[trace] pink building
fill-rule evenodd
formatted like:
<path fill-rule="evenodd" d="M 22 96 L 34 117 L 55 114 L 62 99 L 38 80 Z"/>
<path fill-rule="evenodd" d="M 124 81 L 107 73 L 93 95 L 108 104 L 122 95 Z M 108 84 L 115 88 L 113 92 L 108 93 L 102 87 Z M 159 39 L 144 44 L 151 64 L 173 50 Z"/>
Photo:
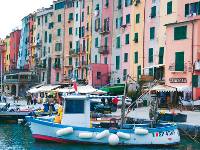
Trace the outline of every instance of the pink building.
<path fill-rule="evenodd" d="M 10 33 L 10 64 L 11 70 L 16 69 L 17 65 L 18 54 L 20 41 L 21 31 L 22 30 L 16 30 Z"/>
<path fill-rule="evenodd" d="M 166 65 L 165 69 L 166 77 L 166 85 L 177 87 L 177 91 L 183 92 L 184 97 L 188 98 L 192 98 L 192 92 L 193 94 L 193 99 L 200 99 L 200 87 L 199 83 L 200 77 L 199 79 L 200 73 L 200 66 L 199 62 L 200 58 L 200 39 L 199 35 L 200 31 L 200 12 L 196 9 L 199 3 L 199 0 L 183 0 L 178 3 L 178 9 L 177 7 L 178 14 L 178 18 L 175 23 L 171 23 L 166 25 L 167 26 L 166 53 L 165 59 Z"/>

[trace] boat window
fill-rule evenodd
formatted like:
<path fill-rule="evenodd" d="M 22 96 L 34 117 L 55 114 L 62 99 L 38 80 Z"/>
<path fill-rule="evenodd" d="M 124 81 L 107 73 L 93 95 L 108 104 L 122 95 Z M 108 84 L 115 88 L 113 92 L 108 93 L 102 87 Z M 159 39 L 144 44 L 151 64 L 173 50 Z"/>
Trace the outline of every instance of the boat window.
<path fill-rule="evenodd" d="M 84 113 L 84 100 L 66 100 L 65 105 L 65 114 L 80 114 Z"/>

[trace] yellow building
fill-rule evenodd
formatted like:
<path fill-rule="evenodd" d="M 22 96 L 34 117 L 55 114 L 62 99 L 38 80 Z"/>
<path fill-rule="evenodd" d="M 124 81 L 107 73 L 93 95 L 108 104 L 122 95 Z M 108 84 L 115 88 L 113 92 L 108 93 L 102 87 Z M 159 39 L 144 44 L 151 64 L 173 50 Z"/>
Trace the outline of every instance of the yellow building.
<path fill-rule="evenodd" d="M 131 24 L 132 27 L 131 32 L 132 41 L 131 39 L 131 46 L 130 55 L 132 59 L 131 58 L 130 65 L 130 74 L 134 80 L 138 80 L 138 78 L 140 78 L 143 73 L 144 64 L 143 60 L 144 60 L 143 50 L 144 50 L 143 44 L 144 45 L 144 24 L 145 19 L 144 14 L 145 0 L 143 0 L 138 3 L 136 1 L 134 5 L 133 5 L 131 19 L 132 19 Z"/>
<path fill-rule="evenodd" d="M 8 36 L 5 38 L 6 48 L 6 56 L 4 64 L 5 64 L 4 68 L 4 72 L 9 72 L 10 70 L 10 36 Z"/>

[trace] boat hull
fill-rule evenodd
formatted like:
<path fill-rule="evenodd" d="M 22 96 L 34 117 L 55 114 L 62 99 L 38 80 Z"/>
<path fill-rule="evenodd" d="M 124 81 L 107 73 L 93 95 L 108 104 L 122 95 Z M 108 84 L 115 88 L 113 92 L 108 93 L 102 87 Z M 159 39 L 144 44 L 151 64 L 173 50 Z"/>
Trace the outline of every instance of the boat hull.
<path fill-rule="evenodd" d="M 169 145 L 175 145 L 179 144 L 180 140 L 180 138 L 178 130 L 176 126 L 177 125 L 168 125 L 164 127 L 154 128 L 148 129 L 148 134 L 141 135 L 137 134 L 135 134 L 134 129 L 110 129 L 109 131 L 109 135 L 99 139 L 96 138 L 97 134 L 98 134 L 108 129 L 98 128 L 74 127 L 71 128 L 73 128 L 73 133 L 68 134 L 59 136 L 55 133 L 61 129 L 70 127 L 72 126 L 63 125 L 55 123 L 48 121 L 46 121 L 30 117 L 27 119 L 30 124 L 30 128 L 33 136 L 33 138 L 40 140 L 51 141 L 61 143 L 73 143 L 94 144 L 105 144 L 112 145 L 109 141 L 109 136 L 115 134 L 116 136 L 118 132 L 121 132 L 127 135 L 130 135 L 130 139 L 126 139 L 118 136 L 119 140 L 119 141 L 113 145 L 165 145 L 171 146 Z M 93 135 L 90 137 L 82 138 L 80 137 L 80 133 L 81 133 L 88 134 L 86 133 Z"/>

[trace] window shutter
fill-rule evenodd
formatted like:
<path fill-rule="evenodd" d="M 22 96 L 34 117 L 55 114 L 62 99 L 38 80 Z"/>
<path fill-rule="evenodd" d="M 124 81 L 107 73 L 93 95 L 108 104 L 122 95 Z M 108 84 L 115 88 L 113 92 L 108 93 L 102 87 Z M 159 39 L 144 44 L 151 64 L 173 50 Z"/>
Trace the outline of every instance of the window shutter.
<path fill-rule="evenodd" d="M 153 48 L 149 48 L 149 63 L 152 63 L 153 61 Z"/>
<path fill-rule="evenodd" d="M 185 16 L 186 18 L 189 14 L 189 4 L 185 4 Z"/>
<path fill-rule="evenodd" d="M 149 68 L 149 76 L 154 76 L 154 68 Z"/>
<path fill-rule="evenodd" d="M 134 39 L 135 43 L 138 43 L 138 33 L 135 33 Z"/>
<path fill-rule="evenodd" d="M 163 60 L 164 56 L 163 58 L 164 54 L 164 47 L 160 47 L 159 54 L 159 64 L 163 64 Z"/>
<path fill-rule="evenodd" d="M 167 3 L 167 14 L 172 14 L 172 1 L 171 1 Z"/>
<path fill-rule="evenodd" d="M 156 6 L 153 6 L 151 9 L 151 18 L 155 18 L 156 16 Z"/>
<path fill-rule="evenodd" d="M 150 30 L 150 39 L 154 39 L 155 35 L 155 27 L 151 27 Z"/>
<path fill-rule="evenodd" d="M 134 60 L 135 64 L 138 63 L 138 52 L 135 52 L 135 60 L 134 58 L 135 62 Z"/>
<path fill-rule="evenodd" d="M 116 56 L 116 70 L 119 70 L 120 68 L 120 56 Z"/>
<path fill-rule="evenodd" d="M 194 87 L 198 87 L 198 75 L 193 75 L 192 78 L 192 86 Z"/>
<path fill-rule="evenodd" d="M 180 27 L 175 27 L 174 30 L 174 40 L 180 40 L 188 38 L 187 37 L 187 26 L 178 26 Z"/>
<path fill-rule="evenodd" d="M 136 14 L 136 23 L 139 23 L 140 21 L 140 14 Z"/>
<path fill-rule="evenodd" d="M 175 55 L 176 55 L 175 58 L 175 71 L 184 71 L 184 52 L 176 52 Z"/>
<path fill-rule="evenodd" d="M 198 12 L 197 12 L 199 16 L 200 14 L 200 0 L 198 3 L 197 9 L 198 7 Z"/>
<path fill-rule="evenodd" d="M 137 78 L 139 79 L 141 75 L 141 66 L 138 66 L 137 69 Z"/>

